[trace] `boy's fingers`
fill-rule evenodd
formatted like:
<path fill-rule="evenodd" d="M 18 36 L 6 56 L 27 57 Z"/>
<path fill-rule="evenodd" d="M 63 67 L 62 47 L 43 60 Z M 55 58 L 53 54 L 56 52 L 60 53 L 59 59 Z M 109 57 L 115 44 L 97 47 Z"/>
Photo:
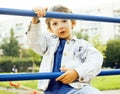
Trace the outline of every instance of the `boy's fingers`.
<path fill-rule="evenodd" d="M 60 68 L 60 70 L 64 72 L 68 70 L 68 68 Z"/>
<path fill-rule="evenodd" d="M 35 15 L 36 13 L 38 17 L 42 17 L 46 15 L 46 12 L 48 8 L 47 7 L 45 8 L 39 7 L 37 8 L 33 8 Z"/>
<path fill-rule="evenodd" d="M 59 81 L 65 77 L 65 74 L 62 75 L 55 79 L 57 81 Z"/>
<path fill-rule="evenodd" d="M 48 7 L 46 7 L 45 9 L 47 12 L 48 8 Z"/>

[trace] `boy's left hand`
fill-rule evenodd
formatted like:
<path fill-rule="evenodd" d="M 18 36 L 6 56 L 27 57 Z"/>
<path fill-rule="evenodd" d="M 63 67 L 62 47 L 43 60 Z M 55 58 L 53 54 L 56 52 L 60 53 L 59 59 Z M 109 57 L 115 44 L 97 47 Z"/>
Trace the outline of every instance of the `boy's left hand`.
<path fill-rule="evenodd" d="M 56 81 L 60 81 L 65 84 L 67 84 L 71 83 L 77 79 L 78 78 L 78 74 L 74 69 L 66 68 L 61 68 L 60 67 L 61 71 L 65 72 L 65 73 L 57 78 L 56 77 Z"/>

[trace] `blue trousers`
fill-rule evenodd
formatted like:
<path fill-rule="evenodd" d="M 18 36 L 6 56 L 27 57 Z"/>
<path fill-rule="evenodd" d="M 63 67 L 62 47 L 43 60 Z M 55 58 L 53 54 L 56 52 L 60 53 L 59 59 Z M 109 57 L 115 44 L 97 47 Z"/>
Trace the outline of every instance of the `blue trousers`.
<path fill-rule="evenodd" d="M 102 94 L 102 92 L 101 92 L 97 89 L 89 85 L 84 86 L 83 88 L 79 89 L 73 89 L 71 90 L 67 93 L 65 94 Z"/>

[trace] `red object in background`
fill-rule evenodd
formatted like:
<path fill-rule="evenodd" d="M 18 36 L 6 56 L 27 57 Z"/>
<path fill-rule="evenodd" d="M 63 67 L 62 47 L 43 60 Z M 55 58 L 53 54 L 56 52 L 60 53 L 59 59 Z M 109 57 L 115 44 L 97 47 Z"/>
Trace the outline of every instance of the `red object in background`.
<path fill-rule="evenodd" d="M 20 86 L 20 84 L 18 83 L 14 83 L 10 81 L 9 83 L 11 87 L 12 86 L 16 88 L 19 88 Z"/>
<path fill-rule="evenodd" d="M 38 94 L 37 91 L 33 91 L 29 94 Z"/>

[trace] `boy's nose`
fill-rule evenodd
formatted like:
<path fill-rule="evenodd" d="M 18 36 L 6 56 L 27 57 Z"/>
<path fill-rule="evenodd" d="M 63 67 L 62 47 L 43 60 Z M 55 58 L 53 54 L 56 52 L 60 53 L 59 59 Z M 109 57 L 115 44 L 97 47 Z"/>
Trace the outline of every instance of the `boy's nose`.
<path fill-rule="evenodd" d="M 59 25 L 59 29 L 63 29 L 64 25 L 60 23 Z"/>
<path fill-rule="evenodd" d="M 59 28 L 58 32 L 60 33 L 66 30 L 62 27 L 60 28 Z"/>

